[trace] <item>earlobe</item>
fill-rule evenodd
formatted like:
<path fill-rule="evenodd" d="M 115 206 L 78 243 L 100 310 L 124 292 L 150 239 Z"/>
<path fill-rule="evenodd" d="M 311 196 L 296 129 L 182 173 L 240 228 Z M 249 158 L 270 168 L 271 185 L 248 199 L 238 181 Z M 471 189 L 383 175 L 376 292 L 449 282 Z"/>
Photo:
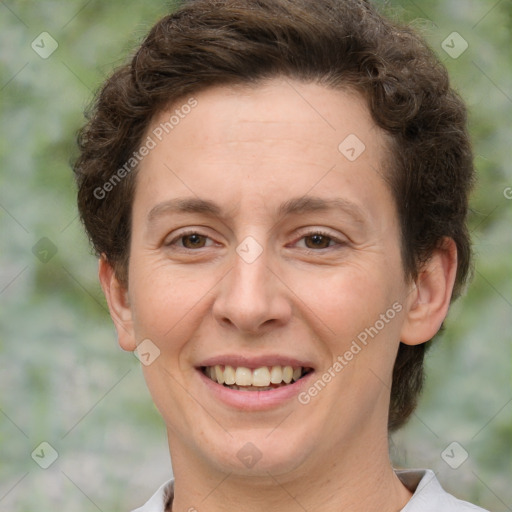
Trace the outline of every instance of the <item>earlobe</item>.
<path fill-rule="evenodd" d="M 99 260 L 98 275 L 102 289 L 107 301 L 111 317 L 114 323 L 117 332 L 119 345 L 125 350 L 133 352 L 136 348 L 136 344 L 133 329 L 132 313 L 128 298 L 128 294 L 127 290 L 119 281 L 113 268 L 103 253 Z"/>
<path fill-rule="evenodd" d="M 412 285 L 406 313 L 406 318 L 402 327 L 401 340 L 404 344 L 415 345 L 423 343 L 433 338 L 440 328 L 448 312 L 457 270 L 457 250 L 455 242 L 450 238 L 444 238 L 442 243 L 433 253 L 431 257 L 424 265 L 416 281 Z"/>

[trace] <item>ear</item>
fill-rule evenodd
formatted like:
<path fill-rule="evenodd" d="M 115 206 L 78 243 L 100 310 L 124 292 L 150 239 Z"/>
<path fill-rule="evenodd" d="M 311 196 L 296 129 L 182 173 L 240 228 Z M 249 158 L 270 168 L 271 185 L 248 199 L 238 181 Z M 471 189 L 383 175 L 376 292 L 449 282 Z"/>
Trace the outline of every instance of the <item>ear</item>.
<path fill-rule="evenodd" d="M 453 239 L 445 237 L 439 248 L 435 250 L 430 259 L 424 264 L 418 277 L 412 285 L 408 302 L 405 321 L 402 328 L 400 341 L 408 345 L 417 345 L 432 339 L 439 330 L 448 312 L 457 269 L 457 248 Z"/>
<path fill-rule="evenodd" d="M 118 343 L 124 350 L 133 351 L 137 348 L 133 328 L 132 313 L 128 298 L 128 291 L 118 280 L 114 270 L 106 258 L 102 253 L 99 263 L 98 274 L 102 289 L 107 301 L 111 317 L 115 325 L 118 337 Z"/>

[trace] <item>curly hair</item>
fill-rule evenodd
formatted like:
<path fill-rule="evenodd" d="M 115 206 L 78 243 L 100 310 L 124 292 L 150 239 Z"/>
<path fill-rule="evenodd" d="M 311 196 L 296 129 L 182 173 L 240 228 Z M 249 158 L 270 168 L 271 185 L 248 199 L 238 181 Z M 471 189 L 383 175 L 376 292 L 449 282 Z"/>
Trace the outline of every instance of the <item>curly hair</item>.
<path fill-rule="evenodd" d="M 137 167 L 126 169 L 126 162 L 133 158 L 153 117 L 182 99 L 214 85 L 257 84 L 263 80 L 281 76 L 324 85 L 330 88 L 355 90 L 365 98 L 374 122 L 390 136 L 387 180 L 397 207 L 401 233 L 401 249 L 404 272 L 408 279 L 417 279 L 422 265 L 447 236 L 456 242 L 458 258 L 456 278 L 452 300 L 459 295 L 470 271 L 471 249 L 467 225 L 468 198 L 474 181 L 473 158 L 464 103 L 450 85 L 446 69 L 421 37 L 411 28 L 383 17 L 369 2 L 357 0 L 186 0 L 175 10 L 154 25 L 129 62 L 119 68 L 106 80 L 87 114 L 87 122 L 78 135 L 79 155 L 74 165 L 78 188 L 78 207 L 84 225 L 97 254 L 105 254 L 121 282 L 127 286 L 132 205 Z M 429 342 L 415 346 L 400 344 L 393 372 L 388 427 L 391 432 L 403 425 L 414 409 L 423 383 L 423 358 Z M 114 186 L 104 187 L 114 176 L 118 178 Z"/>

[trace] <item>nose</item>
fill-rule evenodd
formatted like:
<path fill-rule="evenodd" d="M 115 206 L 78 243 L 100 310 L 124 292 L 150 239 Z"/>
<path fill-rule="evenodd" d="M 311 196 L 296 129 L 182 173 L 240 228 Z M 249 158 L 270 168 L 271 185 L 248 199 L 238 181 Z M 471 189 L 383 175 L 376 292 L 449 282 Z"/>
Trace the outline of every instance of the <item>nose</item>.
<path fill-rule="evenodd" d="M 241 251 L 234 254 L 234 265 L 221 282 L 218 294 L 213 305 L 213 314 L 217 321 L 222 325 L 248 334 L 257 335 L 284 325 L 291 319 L 292 307 L 289 297 L 289 290 L 280 276 L 276 265 L 272 263 L 269 249 L 264 249 L 254 261 Z"/>

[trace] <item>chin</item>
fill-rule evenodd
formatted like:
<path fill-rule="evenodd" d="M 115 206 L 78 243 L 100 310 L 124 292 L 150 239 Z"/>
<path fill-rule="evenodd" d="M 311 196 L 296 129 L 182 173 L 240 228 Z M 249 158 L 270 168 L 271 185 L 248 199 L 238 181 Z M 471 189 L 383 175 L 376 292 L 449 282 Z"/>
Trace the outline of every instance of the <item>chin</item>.
<path fill-rule="evenodd" d="M 215 448 L 204 455 L 218 471 L 235 475 L 267 478 L 294 473 L 300 469 L 307 461 L 310 450 L 314 449 L 315 442 L 307 432 L 300 432 L 296 430 L 284 429 L 280 430 L 279 426 L 274 430 L 270 429 L 258 430 L 260 429 L 240 430 L 230 432 L 232 436 L 227 434 L 221 439 L 212 439 L 209 445 Z M 202 449 L 207 450 L 208 446 Z"/>

